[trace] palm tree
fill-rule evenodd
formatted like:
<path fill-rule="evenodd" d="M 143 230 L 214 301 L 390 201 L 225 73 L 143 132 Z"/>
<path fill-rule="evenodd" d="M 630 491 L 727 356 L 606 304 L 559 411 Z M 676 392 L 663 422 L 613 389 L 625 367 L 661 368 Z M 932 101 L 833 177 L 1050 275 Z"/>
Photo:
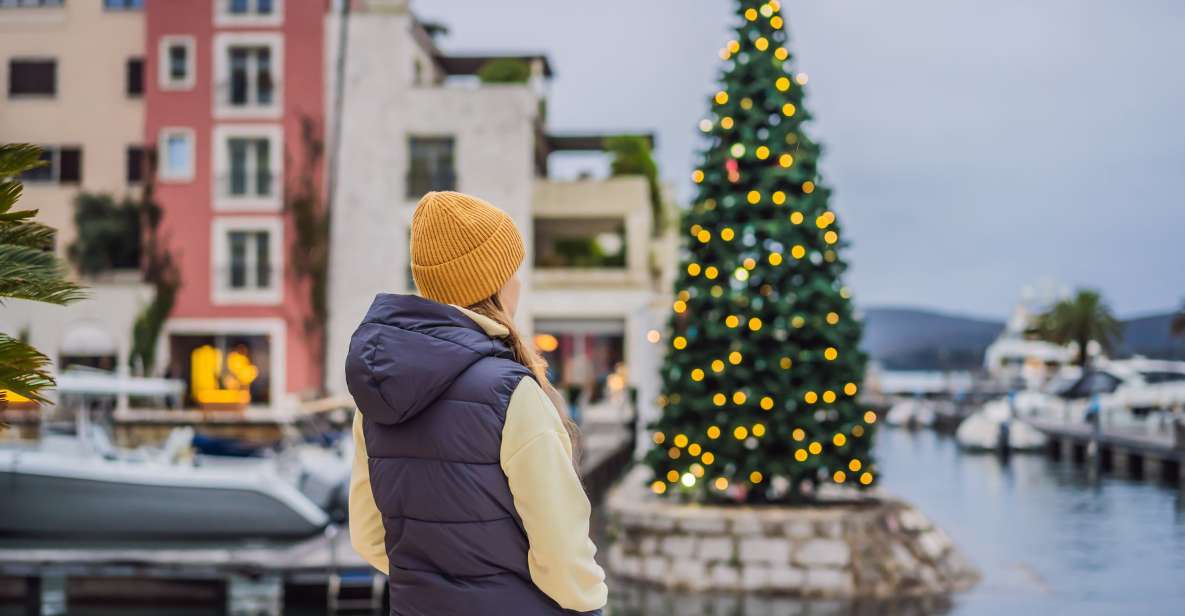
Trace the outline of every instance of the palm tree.
<path fill-rule="evenodd" d="M 11 298 L 63 305 L 82 298 L 83 291 L 66 277 L 65 265 L 53 253 L 54 229 L 31 220 L 38 211 L 13 209 L 22 192 L 22 185 L 17 178 L 19 174 L 42 165 L 40 148 L 27 144 L 0 144 L 0 300 Z M 21 340 L 0 332 L 0 409 L 4 406 L 6 394 L 10 392 L 39 403 L 46 403 L 42 393 L 55 384 L 48 370 L 49 358 Z"/>
<path fill-rule="evenodd" d="M 1080 289 L 1070 298 L 1060 301 L 1039 317 L 1036 330 L 1040 338 L 1062 345 L 1072 342 L 1077 345 L 1077 353 L 1076 364 L 1085 367 L 1089 363 L 1088 346 L 1091 341 L 1096 341 L 1104 352 L 1111 353 L 1122 334 L 1122 324 L 1113 314 L 1098 291 L 1089 289 Z"/>

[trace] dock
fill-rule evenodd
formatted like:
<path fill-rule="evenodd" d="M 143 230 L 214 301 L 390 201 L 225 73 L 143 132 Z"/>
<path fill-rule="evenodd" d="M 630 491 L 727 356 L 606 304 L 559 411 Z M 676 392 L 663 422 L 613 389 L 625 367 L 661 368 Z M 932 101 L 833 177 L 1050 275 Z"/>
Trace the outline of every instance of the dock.
<path fill-rule="evenodd" d="M 1084 422 L 1060 421 L 1056 419 L 1026 419 L 1031 424 L 1050 438 L 1050 453 L 1056 458 L 1093 466 L 1100 471 L 1175 483 L 1185 491 L 1185 428 L 1178 417 L 1163 430 L 1154 430 L 1103 424 L 1098 430 Z"/>

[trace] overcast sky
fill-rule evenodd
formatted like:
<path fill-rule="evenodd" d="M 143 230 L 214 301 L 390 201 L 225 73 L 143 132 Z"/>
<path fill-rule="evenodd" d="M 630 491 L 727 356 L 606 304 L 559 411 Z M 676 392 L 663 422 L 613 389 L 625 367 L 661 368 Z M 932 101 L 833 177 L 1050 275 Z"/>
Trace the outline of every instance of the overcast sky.
<path fill-rule="evenodd" d="M 1007 315 L 1026 285 L 1099 287 L 1123 317 L 1171 309 L 1185 296 L 1185 4 L 1179 0 L 894 0 L 787 0 L 783 4 L 797 66 L 810 75 L 806 103 L 817 119 L 808 131 L 826 147 L 822 167 L 851 244 L 849 282 L 862 306 L 909 305 L 995 317 Z M 653 130 L 657 133 L 660 171 L 687 201 L 699 140 L 695 124 L 705 115 L 721 63 L 716 53 L 732 34 L 731 0 L 602 0 L 578 3 L 549 0 L 416 0 L 412 5 L 421 17 L 445 22 L 452 32 L 440 42 L 446 51 L 545 51 L 558 74 L 550 85 L 549 120 L 551 131 Z"/>

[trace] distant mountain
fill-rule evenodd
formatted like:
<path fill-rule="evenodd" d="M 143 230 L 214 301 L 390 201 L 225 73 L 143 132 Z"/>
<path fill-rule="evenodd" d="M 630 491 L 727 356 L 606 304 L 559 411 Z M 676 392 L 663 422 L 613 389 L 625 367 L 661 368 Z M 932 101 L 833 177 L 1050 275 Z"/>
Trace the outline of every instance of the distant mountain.
<path fill-rule="evenodd" d="M 924 309 L 897 307 L 879 307 L 864 310 L 864 334 L 862 348 L 887 369 L 900 370 L 970 369 L 981 367 L 984 350 L 1003 330 L 1003 322 L 952 315 Z"/>
<path fill-rule="evenodd" d="M 898 307 L 875 307 L 864 310 L 864 336 L 861 347 L 887 369 L 900 370 L 976 369 L 982 366 L 983 351 L 1003 330 L 1003 321 L 953 315 L 925 309 Z M 1115 353 L 1121 357 L 1135 354 L 1159 358 L 1185 359 L 1185 339 L 1169 337 L 1169 329 L 1172 313 L 1165 313 L 1125 320 L 1124 339 Z"/>

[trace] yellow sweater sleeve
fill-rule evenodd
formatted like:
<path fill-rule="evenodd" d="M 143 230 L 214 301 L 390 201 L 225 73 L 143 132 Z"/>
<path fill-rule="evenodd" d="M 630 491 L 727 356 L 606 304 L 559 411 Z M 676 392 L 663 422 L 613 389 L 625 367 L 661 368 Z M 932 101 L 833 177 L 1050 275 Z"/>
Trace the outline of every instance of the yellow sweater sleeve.
<path fill-rule="evenodd" d="M 502 467 L 508 479 L 515 507 L 523 523 L 529 543 L 528 566 L 533 583 L 563 608 L 578 611 L 593 611 L 606 605 L 608 593 L 603 570 L 595 561 L 596 548 L 589 536 L 590 504 L 571 461 L 572 445 L 554 407 L 536 382 L 530 377 L 523 379 L 512 395 L 507 411 L 500 454 Z"/>
<path fill-rule="evenodd" d="M 356 411 L 353 422 L 353 437 L 355 449 L 350 482 L 349 501 L 349 532 L 352 546 L 367 562 L 384 574 L 389 574 L 389 564 L 385 544 L 385 527 L 373 495 L 370 480 L 367 450 L 363 432 L 363 421 L 362 414 Z"/>

